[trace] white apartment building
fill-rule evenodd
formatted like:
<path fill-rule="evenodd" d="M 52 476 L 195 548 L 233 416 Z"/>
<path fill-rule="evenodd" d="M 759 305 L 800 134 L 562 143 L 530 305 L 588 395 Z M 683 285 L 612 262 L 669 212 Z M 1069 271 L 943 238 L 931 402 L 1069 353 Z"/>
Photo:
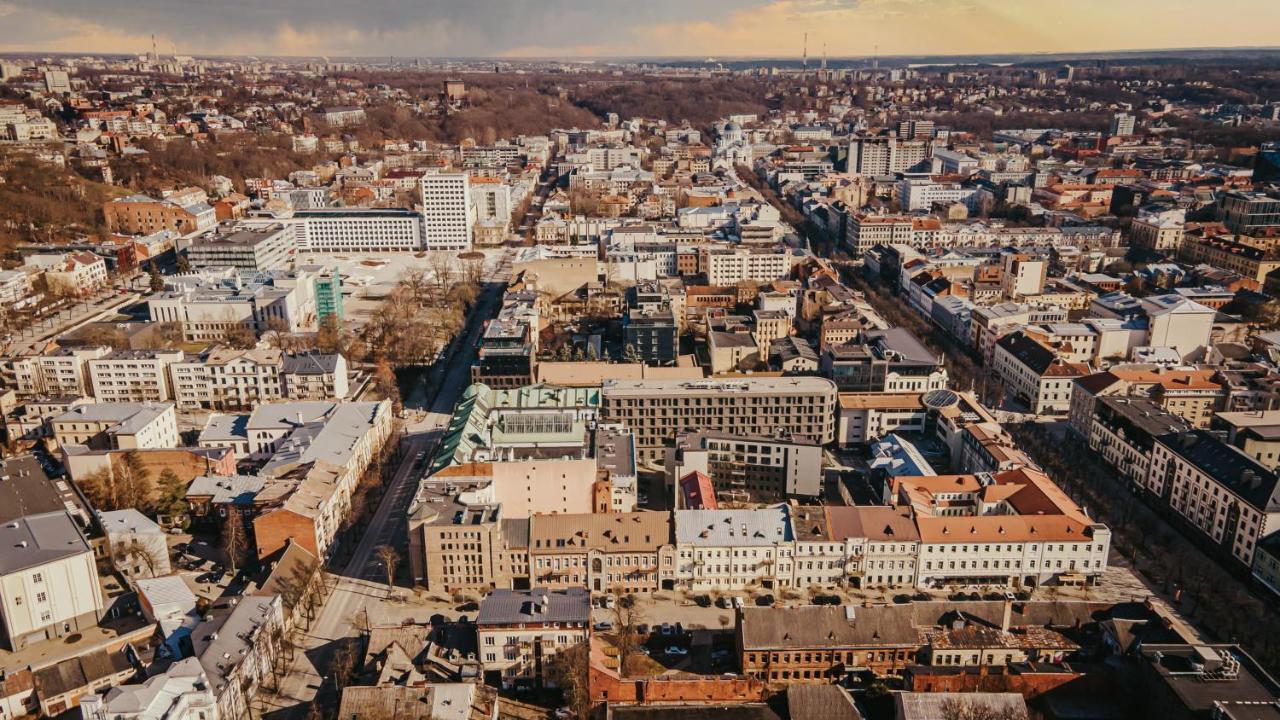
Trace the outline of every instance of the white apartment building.
<path fill-rule="evenodd" d="M 791 273 L 791 256 L 785 253 L 775 252 L 754 252 L 741 249 L 737 250 L 710 250 L 706 254 L 708 284 L 724 286 L 734 285 L 740 282 L 749 281 L 762 283 L 789 278 Z"/>
<path fill-rule="evenodd" d="M 469 176 L 464 173 L 444 171 L 432 171 L 423 176 L 421 182 L 423 237 L 425 248 L 429 250 L 466 250 L 471 247 L 474 216 L 471 200 Z"/>
<path fill-rule="evenodd" d="M 104 607 L 93 553 L 80 530 L 66 511 L 59 510 L 17 518 L 0 526 L 0 620 L 7 649 L 18 650 L 30 644 L 96 628 Z"/>
<path fill-rule="evenodd" d="M 505 226 L 510 223 L 512 215 L 512 188 L 497 178 L 483 177 L 470 178 L 470 200 L 478 222 L 492 222 Z"/>
<path fill-rule="evenodd" d="M 103 357 L 87 361 L 87 365 L 92 395 L 103 403 L 163 401 L 173 399 L 173 392 L 170 380 L 169 365 L 184 360 L 184 353 L 180 350 L 169 351 L 128 349 L 114 351 Z"/>
<path fill-rule="evenodd" d="M 1221 548 L 1247 567 L 1252 567 L 1259 541 L 1280 529 L 1280 487 L 1275 473 L 1235 447 L 1221 441 L 1204 429 L 1163 435 L 1156 438 L 1144 487 Z"/>
<path fill-rule="evenodd" d="M 46 266 L 45 274 L 47 285 L 51 290 L 69 293 L 83 294 L 107 285 L 108 273 L 105 260 L 92 252 L 82 251 L 65 255 L 53 263 Z M 36 263 L 36 256 L 32 256 L 29 260 Z"/>
<path fill-rule="evenodd" d="M 0 272 L 0 305 L 9 306 L 29 299 L 32 291 L 30 276 L 22 270 L 5 270 Z"/>
<path fill-rule="evenodd" d="M 1003 383 L 1008 394 L 1028 406 L 1031 413 L 1038 415 L 1066 415 L 1070 409 L 1070 401 L 1075 379 L 1091 373 L 1088 364 L 1067 362 L 1059 357 L 1054 349 L 1038 341 L 1021 330 L 1005 336 L 996 342 L 991 365 L 991 374 Z"/>
<path fill-rule="evenodd" d="M 219 347 L 211 351 L 204 357 L 173 363 L 170 367 L 174 399 L 180 409 L 238 409 L 251 407 L 260 402 L 278 400 L 283 397 L 281 374 L 283 352 L 277 349 L 259 347 L 247 350 Z"/>
<path fill-rule="evenodd" d="M 283 602 L 280 594 L 244 596 L 229 614 L 214 617 L 200 624 L 192 633 L 193 649 L 215 695 L 217 706 L 215 718 L 229 719 L 248 716 L 250 705 L 260 686 L 270 672 L 273 657 L 271 636 L 284 626 Z"/>
<path fill-rule="evenodd" d="M 926 175 L 922 177 L 918 176 L 908 176 L 899 181 L 897 191 L 899 205 L 903 211 L 914 212 L 929 210 L 936 203 L 963 203 L 972 213 L 978 209 L 979 191 L 978 187 L 969 187 L 956 182 L 939 182 Z"/>
<path fill-rule="evenodd" d="M 740 591 L 752 587 L 768 589 L 791 587 L 793 578 L 794 537 L 788 507 L 784 505 L 761 509 L 708 510 L 673 510 L 677 551 L 676 583 L 679 587 L 695 591 L 717 590 L 726 591 Z"/>
<path fill-rule="evenodd" d="M 166 535 L 157 523 L 149 519 L 136 509 L 127 509 L 97 513 L 106 540 L 107 556 L 118 571 L 131 580 L 155 578 L 170 574 L 171 569 Z"/>
<path fill-rule="evenodd" d="M 74 397 L 90 395 L 87 366 L 88 361 L 104 357 L 112 352 L 110 348 L 105 346 L 94 348 L 59 348 L 51 353 L 12 359 L 15 393 L 21 396 Z"/>
<path fill-rule="evenodd" d="M 898 215 L 878 215 L 863 213 L 850 213 L 846 222 L 846 244 L 857 258 L 877 244 L 888 245 L 898 243 L 910 245 L 914 244 L 914 222 L 911 217 Z"/>
<path fill-rule="evenodd" d="M 544 681 L 549 659 L 560 652 L 589 640 L 591 613 L 590 596 L 584 587 L 559 590 L 536 587 L 530 590 L 495 589 L 481 603 L 475 625 L 479 659 L 483 664 L 487 683 L 508 688 L 518 685 L 538 685 Z"/>

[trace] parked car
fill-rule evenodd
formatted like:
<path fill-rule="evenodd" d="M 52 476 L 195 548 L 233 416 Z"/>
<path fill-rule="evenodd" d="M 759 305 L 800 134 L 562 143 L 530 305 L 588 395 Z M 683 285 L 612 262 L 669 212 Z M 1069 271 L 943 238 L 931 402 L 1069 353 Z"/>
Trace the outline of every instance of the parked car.
<path fill-rule="evenodd" d="M 685 648 L 678 646 L 668 646 L 664 651 L 665 654 L 672 656 L 678 656 L 682 657 L 688 655 L 689 651 Z"/>
<path fill-rule="evenodd" d="M 594 624 L 593 629 L 598 632 L 603 632 L 612 630 L 613 626 L 612 622 L 605 621 L 601 621 Z"/>
<path fill-rule="evenodd" d="M 694 597 L 694 602 L 700 607 L 706 608 L 711 606 L 712 602 L 710 596 L 703 594 Z"/>
<path fill-rule="evenodd" d="M 823 595 L 818 595 L 813 598 L 813 603 L 816 605 L 838 605 L 842 603 L 841 597 L 830 594 L 825 594 Z"/>
<path fill-rule="evenodd" d="M 775 601 L 773 596 L 769 594 L 757 596 L 755 601 L 758 606 L 765 607 L 772 606 Z"/>
<path fill-rule="evenodd" d="M 716 599 L 716 606 L 725 609 L 731 608 L 731 599 L 727 596 L 722 596 Z"/>
<path fill-rule="evenodd" d="M 670 636 L 674 633 L 674 629 L 669 623 L 664 623 L 659 627 L 659 631 L 662 636 Z"/>
<path fill-rule="evenodd" d="M 745 605 L 744 599 L 740 596 L 734 596 L 732 599 L 732 604 L 735 609 L 743 608 Z"/>

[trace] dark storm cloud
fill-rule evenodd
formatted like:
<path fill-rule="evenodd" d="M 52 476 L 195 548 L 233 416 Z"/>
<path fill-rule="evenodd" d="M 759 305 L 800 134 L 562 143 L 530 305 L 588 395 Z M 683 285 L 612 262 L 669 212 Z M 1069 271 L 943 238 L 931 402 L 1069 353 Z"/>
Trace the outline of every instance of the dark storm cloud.
<path fill-rule="evenodd" d="M 42 23 L 85 22 L 122 35 L 138 36 L 153 33 L 195 50 L 242 46 L 238 39 L 271 38 L 285 29 L 296 34 L 316 33 L 333 40 L 333 50 L 368 54 L 441 55 L 492 55 L 523 47 L 604 46 L 619 40 L 634 40 L 647 24 L 714 19 L 742 9 L 763 4 L 764 0 L 351 0 L 112 0 L 94 2 L 87 0 L 9 0 L 8 5 L 11 29 L 26 28 L 26 32 L 56 32 L 56 28 L 41 28 Z M 16 44 L 28 41 L 0 27 L 0 43 Z M 272 47 L 254 48 L 254 52 L 272 54 Z"/>

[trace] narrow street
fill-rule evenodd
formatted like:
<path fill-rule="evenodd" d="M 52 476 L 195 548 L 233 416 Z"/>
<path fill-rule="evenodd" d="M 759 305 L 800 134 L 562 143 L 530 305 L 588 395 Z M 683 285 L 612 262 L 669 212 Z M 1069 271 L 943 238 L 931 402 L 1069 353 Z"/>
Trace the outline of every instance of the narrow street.
<path fill-rule="evenodd" d="M 385 572 L 374 550 L 381 545 L 403 546 L 407 509 L 417 489 L 416 458 L 421 451 L 431 455 L 461 393 L 470 383 L 470 369 L 484 321 L 495 315 L 510 276 L 510 251 L 485 278 L 485 286 L 452 355 L 442 360 L 443 374 L 436 397 L 428 398 L 420 385 L 405 398 L 406 410 L 427 410 L 422 419 L 405 426 L 403 458 L 364 534 L 309 631 L 297 637 L 300 651 L 276 696 L 262 699 L 264 718 L 303 718 L 312 702 L 318 702 L 326 709 L 336 710 L 338 699 L 327 669 L 333 654 L 343 642 L 359 636 L 355 623 L 361 606 L 387 600 Z"/>

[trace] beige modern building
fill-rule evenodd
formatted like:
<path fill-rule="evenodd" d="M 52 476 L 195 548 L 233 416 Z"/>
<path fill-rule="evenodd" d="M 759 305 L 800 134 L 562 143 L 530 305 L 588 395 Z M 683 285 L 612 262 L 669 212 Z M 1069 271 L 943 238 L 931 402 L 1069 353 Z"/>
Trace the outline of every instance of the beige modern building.
<path fill-rule="evenodd" d="M 825 445 L 835 439 L 836 385 L 828 379 L 811 377 L 771 377 L 727 380 L 688 381 L 666 380 L 609 380 L 603 384 L 601 412 L 606 419 L 624 424 L 634 432 L 639 461 L 653 463 L 661 460 L 664 445 L 682 432 L 696 429 L 758 435 L 772 435 L 784 429 L 797 438 Z"/>

